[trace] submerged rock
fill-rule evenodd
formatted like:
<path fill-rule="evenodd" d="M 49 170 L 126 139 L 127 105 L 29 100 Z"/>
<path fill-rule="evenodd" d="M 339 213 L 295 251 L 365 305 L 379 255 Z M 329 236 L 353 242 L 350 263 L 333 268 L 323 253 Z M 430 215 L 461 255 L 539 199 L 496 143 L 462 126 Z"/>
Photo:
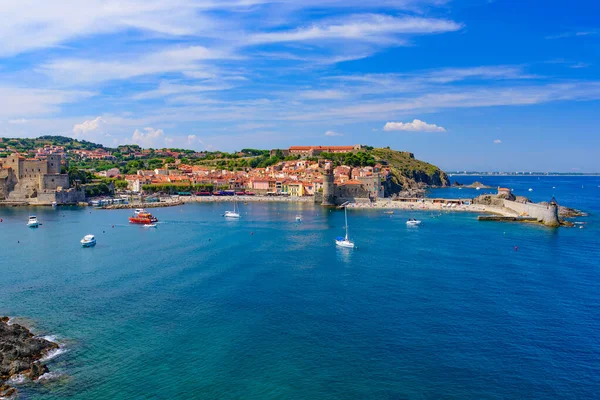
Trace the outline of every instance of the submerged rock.
<path fill-rule="evenodd" d="M 9 324 L 9 317 L 0 317 L 0 397 L 9 397 L 15 393 L 15 389 L 9 386 L 6 382 L 12 377 L 21 374 L 34 381 L 49 370 L 45 365 L 38 361 L 50 351 L 54 349 L 58 349 L 59 345 L 42 338 L 36 337 L 24 326 L 17 324 Z"/>

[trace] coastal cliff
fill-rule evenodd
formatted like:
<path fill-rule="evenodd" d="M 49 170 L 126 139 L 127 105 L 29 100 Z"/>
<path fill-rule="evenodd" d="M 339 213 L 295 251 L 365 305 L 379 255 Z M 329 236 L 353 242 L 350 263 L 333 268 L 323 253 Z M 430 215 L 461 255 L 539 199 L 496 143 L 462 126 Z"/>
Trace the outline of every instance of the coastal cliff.
<path fill-rule="evenodd" d="M 9 324 L 9 317 L 0 317 L 0 398 L 10 397 L 16 393 L 16 389 L 8 385 L 7 382 L 10 378 L 21 374 L 33 380 L 35 380 L 48 371 L 47 366 L 38 361 L 50 351 L 59 347 L 58 344 L 49 341 L 42 338 L 35 337 L 27 328 L 18 324 Z"/>
<path fill-rule="evenodd" d="M 450 181 L 446 173 L 442 171 L 439 167 L 429 163 L 415 159 L 414 154 L 412 153 L 392 150 L 388 148 L 375 148 L 368 152 L 374 156 L 376 160 L 385 164 L 390 168 L 392 174 L 391 179 L 388 180 L 386 190 L 389 194 L 408 193 L 416 193 L 424 187 L 446 187 L 450 186 Z"/>

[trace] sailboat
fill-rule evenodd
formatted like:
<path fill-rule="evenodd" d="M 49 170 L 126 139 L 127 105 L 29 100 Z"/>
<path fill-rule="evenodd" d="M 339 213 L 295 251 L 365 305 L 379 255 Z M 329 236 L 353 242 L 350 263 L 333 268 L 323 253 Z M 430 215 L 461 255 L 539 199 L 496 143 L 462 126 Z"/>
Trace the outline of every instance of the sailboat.
<path fill-rule="evenodd" d="M 336 245 L 340 247 L 349 248 L 355 248 L 355 246 L 354 242 L 350 241 L 348 236 L 348 232 L 347 211 L 347 207 L 344 207 L 345 213 L 345 230 L 346 232 L 345 237 L 340 237 L 336 238 Z"/>
<path fill-rule="evenodd" d="M 233 211 L 225 211 L 225 213 L 223 215 L 224 217 L 229 218 L 235 218 L 239 219 L 240 217 L 239 210 L 237 206 L 237 200 L 235 194 L 234 197 L 234 204 Z"/>

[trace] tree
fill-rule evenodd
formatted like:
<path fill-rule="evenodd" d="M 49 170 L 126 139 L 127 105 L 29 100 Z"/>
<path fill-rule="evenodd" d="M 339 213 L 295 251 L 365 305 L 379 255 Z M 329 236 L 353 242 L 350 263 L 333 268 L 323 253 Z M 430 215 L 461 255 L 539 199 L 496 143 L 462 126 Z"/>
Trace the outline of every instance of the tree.
<path fill-rule="evenodd" d="M 116 180 L 115 183 L 115 187 L 119 190 L 123 190 L 127 189 L 128 186 L 128 182 L 125 180 Z"/>

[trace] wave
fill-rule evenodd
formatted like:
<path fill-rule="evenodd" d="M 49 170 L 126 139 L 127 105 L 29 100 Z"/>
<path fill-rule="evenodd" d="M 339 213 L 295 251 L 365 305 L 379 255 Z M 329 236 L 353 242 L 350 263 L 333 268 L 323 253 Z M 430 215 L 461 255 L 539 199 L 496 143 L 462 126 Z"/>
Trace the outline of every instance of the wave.
<path fill-rule="evenodd" d="M 51 360 L 62 354 L 66 353 L 67 351 L 64 347 L 60 346 L 59 348 L 50 350 L 45 356 L 40 359 L 40 362 L 46 362 Z"/>
<path fill-rule="evenodd" d="M 47 336 L 42 336 L 41 338 L 51 342 L 57 342 L 57 336 L 55 335 L 45 335 Z"/>
<path fill-rule="evenodd" d="M 12 376 L 6 383 L 9 385 L 19 385 L 25 383 L 25 382 L 28 378 L 23 374 L 19 374 Z"/>
<path fill-rule="evenodd" d="M 45 373 L 38 378 L 37 380 L 40 381 L 48 381 L 55 380 L 63 376 L 64 374 L 60 372 L 55 372 L 49 372 Z"/>

